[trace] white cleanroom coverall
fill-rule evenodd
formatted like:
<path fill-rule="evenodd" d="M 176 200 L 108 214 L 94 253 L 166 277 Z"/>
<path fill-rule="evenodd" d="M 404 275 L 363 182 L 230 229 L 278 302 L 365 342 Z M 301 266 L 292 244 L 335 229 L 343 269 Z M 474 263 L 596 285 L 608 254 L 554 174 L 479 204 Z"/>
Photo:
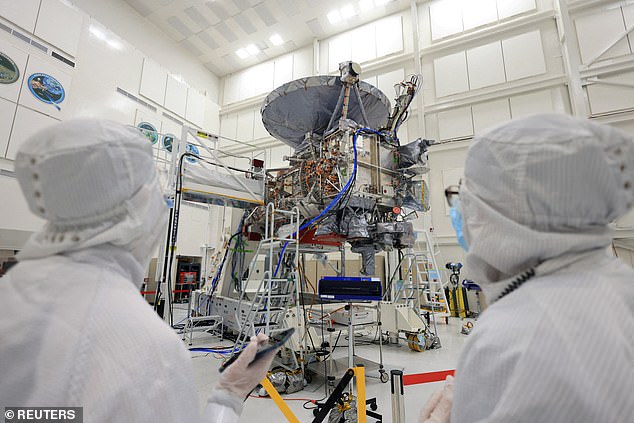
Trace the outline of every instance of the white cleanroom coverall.
<path fill-rule="evenodd" d="M 111 122 L 92 120 L 77 120 L 62 123 L 37 134 L 21 145 L 15 164 L 18 180 L 31 210 L 46 221 L 45 227 L 32 236 L 18 256 L 19 262 L 0 282 L 0 407 L 83 406 L 84 422 L 236 422 L 241 411 L 244 391 L 249 389 L 221 379 L 221 388 L 213 392 L 204 411 L 200 411 L 190 355 L 174 331 L 165 324 L 139 294 L 146 266 L 167 223 L 167 210 L 154 166 L 150 144 L 137 130 Z M 257 384 L 260 373 L 251 371 L 251 388 Z"/>
<path fill-rule="evenodd" d="M 459 360 L 455 380 L 451 422 L 634 422 L 634 270 L 607 253 L 613 233 L 608 225 L 632 208 L 634 201 L 634 140 L 619 130 L 563 115 L 537 115 L 499 126 L 476 138 L 469 148 L 460 195 L 465 237 L 469 247 L 465 266 L 474 280 L 481 285 L 490 305 L 478 321 Z"/>

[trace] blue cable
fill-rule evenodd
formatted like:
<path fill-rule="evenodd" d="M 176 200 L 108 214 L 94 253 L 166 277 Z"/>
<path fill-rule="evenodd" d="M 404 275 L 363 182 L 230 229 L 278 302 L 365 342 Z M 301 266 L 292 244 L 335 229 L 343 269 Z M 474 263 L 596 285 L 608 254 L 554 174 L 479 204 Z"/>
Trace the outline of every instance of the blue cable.
<path fill-rule="evenodd" d="M 378 131 L 368 128 L 360 128 L 353 134 L 353 151 L 354 155 L 353 166 L 353 171 L 349 179 L 344 187 L 322 212 L 308 222 L 299 227 L 299 231 L 303 230 L 311 225 L 332 209 L 340 199 L 349 189 L 355 178 L 357 170 L 357 153 L 356 144 L 358 135 L 363 132 L 368 132 L 381 135 Z M 288 245 L 287 241 L 281 250 L 273 277 L 277 276 L 281 263 L 284 252 Z M 298 232 L 294 232 L 291 236 L 295 236 Z"/>
<path fill-rule="evenodd" d="M 240 351 L 246 347 L 244 347 L 239 350 L 234 349 L 234 348 L 223 350 L 218 350 L 206 348 L 189 348 L 190 353 L 191 352 L 196 352 L 213 353 L 225 355 L 228 354 L 232 354 L 235 352 Z"/>

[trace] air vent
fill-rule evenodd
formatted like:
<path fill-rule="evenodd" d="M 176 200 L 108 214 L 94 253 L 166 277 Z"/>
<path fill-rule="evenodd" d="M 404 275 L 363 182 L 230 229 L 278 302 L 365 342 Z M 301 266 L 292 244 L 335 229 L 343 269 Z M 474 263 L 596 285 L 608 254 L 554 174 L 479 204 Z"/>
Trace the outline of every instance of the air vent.
<path fill-rule="evenodd" d="M 179 125 L 183 125 L 185 123 L 178 119 L 164 112 L 163 111 L 162 115 L 167 118 L 174 122 L 175 123 Z"/>
<path fill-rule="evenodd" d="M 8 32 L 10 32 L 17 38 L 29 44 L 45 53 L 49 52 L 48 51 L 48 48 L 34 40 L 33 40 L 27 36 L 15 30 L 8 30 Z"/>
<path fill-rule="evenodd" d="M 1 23 L 0 24 L 0 29 L 1 29 L 9 33 L 13 32 L 11 31 L 13 30 L 9 27 Z"/>
<path fill-rule="evenodd" d="M 157 111 L 157 108 L 150 104 L 137 97 L 134 95 L 119 87 L 117 87 L 116 91 L 121 94 L 129 98 L 137 103 L 142 105 L 155 112 Z"/>
<path fill-rule="evenodd" d="M 72 61 L 66 58 L 54 51 L 51 52 L 52 57 L 53 57 L 74 68 L 75 67 L 75 63 Z"/>
<path fill-rule="evenodd" d="M 20 39 L 25 42 L 30 44 L 31 39 L 23 34 L 14 30 L 13 29 L 12 33 L 16 38 Z"/>

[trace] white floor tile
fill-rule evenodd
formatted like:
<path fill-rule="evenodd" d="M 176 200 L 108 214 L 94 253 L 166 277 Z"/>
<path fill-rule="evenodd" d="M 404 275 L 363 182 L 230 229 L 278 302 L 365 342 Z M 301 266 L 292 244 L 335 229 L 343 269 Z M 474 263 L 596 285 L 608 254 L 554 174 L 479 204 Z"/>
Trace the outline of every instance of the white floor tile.
<path fill-rule="evenodd" d="M 451 318 L 448 326 L 443 323 L 438 325 L 438 334 L 441 340 L 442 348 L 418 353 L 409 350 L 406 344 L 383 346 L 384 365 L 388 369 L 403 369 L 405 374 L 454 369 L 465 342 L 469 338 L 459 332 L 464 321 Z M 196 374 L 196 383 L 201 403 L 203 405 L 219 378 L 218 367 L 221 361 L 212 355 L 193 353 L 192 360 Z M 250 398 L 246 403 L 240 422 L 286 422 L 284 417 L 272 400 L 268 399 Z M 405 387 L 406 421 L 416 421 L 421 407 L 434 392 L 443 385 L 439 382 Z M 390 384 L 382 384 L 378 378 L 378 372 L 368 372 L 366 383 L 368 397 L 376 397 L 379 407 L 377 411 L 382 414 L 384 422 L 392 422 L 391 411 Z M 301 392 L 283 396 L 301 422 L 312 422 L 312 412 L 302 408 L 303 401 L 292 401 L 291 398 L 301 398 L 320 399 L 324 397 L 324 389 L 320 377 L 316 379 Z M 220 344 L 218 338 L 202 333 L 195 333 L 193 345 L 208 347 L 220 345 L 232 345 L 226 341 Z M 361 357 L 376 361 L 379 359 L 378 346 L 371 345 L 356 347 L 356 354 Z M 334 357 L 346 357 L 347 348 L 338 348 Z"/>

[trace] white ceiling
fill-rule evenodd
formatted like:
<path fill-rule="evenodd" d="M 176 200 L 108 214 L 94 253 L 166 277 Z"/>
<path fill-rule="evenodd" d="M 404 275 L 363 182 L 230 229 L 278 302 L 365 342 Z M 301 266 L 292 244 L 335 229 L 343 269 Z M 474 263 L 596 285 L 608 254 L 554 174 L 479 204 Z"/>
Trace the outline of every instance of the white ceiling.
<path fill-rule="evenodd" d="M 213 73 L 220 77 L 312 43 L 313 39 L 321 39 L 410 7 L 410 0 L 391 0 L 387 4 L 375 7 L 369 11 L 361 11 L 358 0 L 167 0 L 125 0 L 132 8 L 189 51 Z M 349 4 L 353 6 L 358 15 L 334 25 L 329 22 L 326 16 L 332 9 L 340 9 Z M 262 51 L 257 55 L 242 60 L 234 52 L 250 44 L 256 44 Z M 275 33 L 279 34 L 285 42 L 279 46 L 274 46 L 268 39 Z"/>

